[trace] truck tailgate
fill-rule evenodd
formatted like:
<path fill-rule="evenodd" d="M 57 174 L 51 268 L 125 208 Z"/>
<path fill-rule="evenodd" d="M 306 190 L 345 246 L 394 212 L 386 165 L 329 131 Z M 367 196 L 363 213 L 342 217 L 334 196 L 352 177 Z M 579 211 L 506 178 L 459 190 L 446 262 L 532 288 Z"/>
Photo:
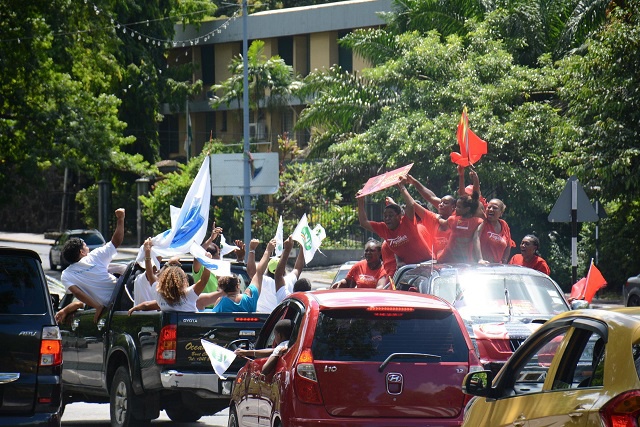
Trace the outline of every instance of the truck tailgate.
<path fill-rule="evenodd" d="M 166 315 L 177 316 L 170 322 L 177 325 L 177 335 L 176 364 L 174 368 L 188 370 L 212 370 L 210 361 L 201 343 L 202 338 L 221 346 L 226 347 L 230 343 L 238 339 L 247 339 L 253 343 L 269 314 L 263 313 L 172 313 Z M 227 372 L 231 373 L 236 372 L 245 364 L 244 359 L 237 358 Z"/>

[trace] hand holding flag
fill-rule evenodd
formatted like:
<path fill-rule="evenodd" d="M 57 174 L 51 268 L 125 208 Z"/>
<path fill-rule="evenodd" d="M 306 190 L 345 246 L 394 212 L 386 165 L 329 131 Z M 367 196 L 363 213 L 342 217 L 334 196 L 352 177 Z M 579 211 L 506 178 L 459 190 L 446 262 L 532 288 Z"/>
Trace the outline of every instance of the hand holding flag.
<path fill-rule="evenodd" d="M 312 260 L 322 241 L 326 235 L 324 228 L 318 224 L 313 230 L 310 229 L 306 214 L 304 214 L 301 219 L 296 228 L 292 234 L 292 238 L 300 243 L 302 249 L 304 254 L 305 264 L 308 264 Z"/>
<path fill-rule="evenodd" d="M 281 214 L 280 216 L 275 237 L 276 243 L 275 252 L 275 256 L 280 257 L 283 251 L 283 244 L 284 240 L 283 235 L 283 220 Z"/>

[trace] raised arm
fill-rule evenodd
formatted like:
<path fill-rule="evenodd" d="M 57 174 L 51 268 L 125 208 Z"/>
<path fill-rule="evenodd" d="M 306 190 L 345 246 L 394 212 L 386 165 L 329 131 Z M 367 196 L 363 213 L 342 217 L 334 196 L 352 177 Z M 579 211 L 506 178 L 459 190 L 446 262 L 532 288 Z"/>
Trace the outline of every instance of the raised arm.
<path fill-rule="evenodd" d="M 116 221 L 116 227 L 111 239 L 111 243 L 117 248 L 121 245 L 124 239 L 124 230 L 125 208 L 120 208 L 115 211 Z"/>
<path fill-rule="evenodd" d="M 251 281 L 251 284 L 255 286 L 260 294 L 261 290 L 262 282 L 263 277 L 268 265 L 269 259 L 275 248 L 275 239 L 272 239 L 268 244 L 262 257 L 260 261 L 256 267 L 256 272 Z M 251 296 L 251 291 L 249 287 L 244 292 Z"/>
<path fill-rule="evenodd" d="M 407 175 L 407 183 L 413 185 L 421 196 L 428 202 L 437 209 L 441 202 L 441 198 L 437 197 L 435 193 L 431 190 L 426 187 L 421 183 L 415 179 L 412 175 Z"/>
<path fill-rule="evenodd" d="M 130 317 L 132 313 L 136 311 L 150 311 L 155 310 L 160 311 L 161 309 L 159 305 L 156 300 L 151 300 L 153 301 L 146 301 L 139 304 L 133 307 L 127 312 Z"/>
<path fill-rule="evenodd" d="M 199 280 L 193 286 L 196 295 L 200 295 L 204 289 L 210 277 L 211 273 L 210 269 L 205 268 Z"/>
<path fill-rule="evenodd" d="M 406 178 L 401 180 L 397 186 L 405 203 L 405 207 L 404 212 L 406 217 L 412 221 L 414 220 L 415 215 L 415 211 L 414 207 L 415 201 L 409 193 L 405 186 Z"/>
<path fill-rule="evenodd" d="M 157 281 L 157 278 L 153 270 L 153 265 L 151 257 L 152 238 L 147 238 L 143 244 L 144 248 L 145 256 L 145 275 L 148 281 L 151 285 Z"/>
<path fill-rule="evenodd" d="M 249 251 L 247 265 L 247 273 L 251 279 L 256 273 L 256 260 L 255 258 L 256 254 L 256 250 L 259 244 L 259 239 L 252 239 L 249 245 Z"/>
<path fill-rule="evenodd" d="M 295 263 L 292 272 L 296 275 L 296 279 L 298 279 L 305 265 L 305 264 L 304 252 L 300 244 L 298 243 L 299 248 Z"/>
<path fill-rule="evenodd" d="M 374 232 L 374 231 L 367 217 L 365 209 L 365 197 L 358 197 L 360 193 L 359 191 L 357 195 L 358 216 L 360 226 L 369 231 Z"/>
<path fill-rule="evenodd" d="M 214 220 L 212 228 L 211 234 L 207 240 L 202 243 L 202 247 L 206 250 L 223 231 L 222 227 L 217 227 Z M 200 272 L 201 264 L 198 260 L 194 258 L 193 263 L 193 272 L 198 273 Z"/>
<path fill-rule="evenodd" d="M 465 171 L 464 173 L 465 168 L 463 166 L 457 165 L 458 179 L 459 183 L 458 184 L 458 195 L 461 196 L 465 194 Z"/>
<path fill-rule="evenodd" d="M 293 240 L 290 235 L 283 243 L 283 250 L 278 263 L 276 269 L 274 273 L 275 284 L 275 288 L 276 292 L 286 284 L 284 278 L 286 271 L 286 266 L 289 255 L 293 246 Z"/>

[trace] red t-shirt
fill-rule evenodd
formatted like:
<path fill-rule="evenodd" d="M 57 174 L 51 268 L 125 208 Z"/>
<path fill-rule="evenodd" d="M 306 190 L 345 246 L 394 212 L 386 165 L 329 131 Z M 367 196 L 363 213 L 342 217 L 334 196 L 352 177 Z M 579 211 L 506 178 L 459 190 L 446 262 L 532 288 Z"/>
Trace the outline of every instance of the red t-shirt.
<path fill-rule="evenodd" d="M 449 241 L 438 261 L 447 262 L 473 263 L 479 261 L 474 259 L 473 250 L 473 236 L 479 226 L 483 221 L 483 219 L 475 216 L 469 218 L 452 215 L 447 220 L 450 231 Z"/>
<path fill-rule="evenodd" d="M 503 256 L 507 247 L 511 247 L 511 236 L 509 227 L 505 220 L 499 219 L 501 226 L 501 231 L 497 233 L 493 225 L 488 221 L 484 221 L 482 230 L 480 234 L 480 241 L 483 259 L 490 262 L 497 263 L 503 263 Z"/>
<path fill-rule="evenodd" d="M 386 241 L 384 241 L 381 247 L 381 251 L 384 269 L 387 275 L 392 278 L 395 273 L 397 269 L 397 263 L 395 255 L 391 249 Z"/>
<path fill-rule="evenodd" d="M 426 236 L 430 237 L 427 241 L 433 254 L 435 254 L 439 257 L 447 245 L 450 237 L 451 231 L 449 228 L 443 230 L 440 226 L 439 219 L 439 215 L 431 211 L 426 210 L 421 222 L 427 232 Z"/>
<path fill-rule="evenodd" d="M 375 270 L 369 268 L 366 260 L 361 260 L 352 266 L 346 277 L 354 281 L 356 288 L 376 288 L 378 280 L 386 275 L 386 272 L 381 263 L 379 268 Z"/>
<path fill-rule="evenodd" d="M 403 215 L 397 228 L 393 230 L 389 229 L 384 222 L 378 222 L 370 221 L 370 224 L 375 233 L 377 234 L 387 242 L 390 248 L 397 256 L 399 260 L 406 264 L 423 262 L 432 259 L 431 252 L 428 246 L 419 230 L 415 221 L 407 219 L 407 217 Z"/>
<path fill-rule="evenodd" d="M 542 257 L 535 255 L 533 259 L 529 262 L 525 262 L 522 254 L 515 254 L 508 263 L 510 264 L 519 265 L 537 270 L 546 274 L 550 276 L 550 269 L 547 263 Z"/>

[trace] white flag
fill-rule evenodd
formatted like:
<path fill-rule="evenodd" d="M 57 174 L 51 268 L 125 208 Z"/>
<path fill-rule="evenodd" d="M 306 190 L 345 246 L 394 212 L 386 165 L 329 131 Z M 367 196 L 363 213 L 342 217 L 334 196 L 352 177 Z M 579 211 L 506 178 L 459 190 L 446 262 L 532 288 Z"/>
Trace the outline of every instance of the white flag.
<path fill-rule="evenodd" d="M 171 228 L 153 237 L 152 258 L 159 256 L 167 257 L 187 253 L 191 245 L 194 241 L 201 244 L 207 232 L 211 193 L 211 186 L 209 156 L 206 156 L 204 161 L 187 194 L 180 209 L 170 206 Z M 144 261 L 144 246 L 141 246 L 136 261 Z"/>
<path fill-rule="evenodd" d="M 228 244 L 224 236 L 224 235 L 221 234 L 220 239 L 220 251 L 221 257 L 223 257 L 228 254 L 238 249 L 239 249 L 239 247 L 235 245 Z"/>
<path fill-rule="evenodd" d="M 215 372 L 221 379 L 225 380 L 224 372 L 226 371 L 236 358 L 236 354 L 232 351 L 201 338 L 201 342 L 205 351 L 209 357 L 212 366 Z"/>
<path fill-rule="evenodd" d="M 306 214 L 304 214 L 293 233 L 292 238 L 300 243 L 304 254 L 305 264 L 308 264 L 313 258 L 321 244 L 322 240 L 318 234 L 316 234 L 316 229 L 319 233 L 324 234 L 324 230 L 320 225 L 318 230 L 318 226 L 312 231 L 309 226 Z"/>
<path fill-rule="evenodd" d="M 283 240 L 284 242 L 283 233 L 283 223 L 282 216 L 280 216 L 276 232 L 275 239 L 276 240 L 275 255 L 276 257 L 280 257 L 283 251 Z"/>
<path fill-rule="evenodd" d="M 217 276 L 231 276 L 231 262 L 223 260 L 217 260 L 210 258 L 206 256 L 206 250 L 200 245 L 194 242 L 191 247 L 189 252 L 206 268 L 211 271 L 211 273 Z"/>

